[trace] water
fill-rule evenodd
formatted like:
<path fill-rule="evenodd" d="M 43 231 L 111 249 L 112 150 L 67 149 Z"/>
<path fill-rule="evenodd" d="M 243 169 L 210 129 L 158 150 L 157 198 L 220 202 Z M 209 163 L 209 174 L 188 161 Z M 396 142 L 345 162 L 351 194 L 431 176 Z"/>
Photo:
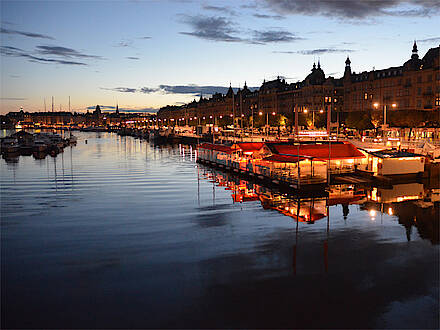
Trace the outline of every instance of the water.
<path fill-rule="evenodd" d="M 324 328 L 437 328 L 439 324 L 439 204 L 418 205 L 413 201 L 396 202 L 406 196 L 431 196 L 436 191 L 416 183 L 384 190 L 359 187 L 335 187 L 334 197 L 347 197 L 359 204 L 327 206 L 326 198 L 298 199 L 195 164 L 195 149 L 188 146 L 154 146 L 136 139 L 104 133 L 78 133 L 78 146 L 67 148 L 55 158 L 49 156 L 41 160 L 22 156 L 15 160 L 1 161 L 1 250 L 2 328 L 144 328 L 148 327 L 211 328 L 217 327 Z M 338 203 L 341 199 L 332 198 L 328 204 Z M 300 221 L 295 220 L 299 208 Z"/>

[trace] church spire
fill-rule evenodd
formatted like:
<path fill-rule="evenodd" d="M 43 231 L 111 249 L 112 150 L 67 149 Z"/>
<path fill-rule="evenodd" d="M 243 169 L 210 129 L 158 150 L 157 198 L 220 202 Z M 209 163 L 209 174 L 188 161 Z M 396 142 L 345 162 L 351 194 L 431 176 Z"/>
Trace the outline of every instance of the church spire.
<path fill-rule="evenodd" d="M 119 113 L 118 102 L 117 104 L 115 113 L 118 115 Z"/>
<path fill-rule="evenodd" d="M 321 68 L 320 64 L 320 60 L 318 58 L 318 64 L 317 68 L 320 69 Z"/>
<path fill-rule="evenodd" d="M 419 58 L 418 54 L 418 50 L 416 42 L 416 40 L 414 40 L 414 42 L 412 50 L 412 54 L 411 58 L 413 59 L 417 59 Z"/>

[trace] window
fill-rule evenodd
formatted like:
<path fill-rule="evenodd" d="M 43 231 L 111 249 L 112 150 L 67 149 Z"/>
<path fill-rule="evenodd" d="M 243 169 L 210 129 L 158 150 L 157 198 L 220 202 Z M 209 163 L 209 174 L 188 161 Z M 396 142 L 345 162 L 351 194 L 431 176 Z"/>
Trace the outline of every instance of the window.
<path fill-rule="evenodd" d="M 421 83 L 422 82 L 422 78 L 423 77 L 419 76 L 417 78 L 417 83 Z"/>
<path fill-rule="evenodd" d="M 421 88 L 419 88 L 421 87 L 417 88 L 417 95 L 421 95 Z"/>
<path fill-rule="evenodd" d="M 436 96 L 435 104 L 436 106 L 440 106 L 440 96 L 438 96 L 437 98 Z"/>
<path fill-rule="evenodd" d="M 417 107 L 420 108 L 421 108 L 421 105 L 422 103 L 420 99 L 418 99 L 417 102 Z"/>
<path fill-rule="evenodd" d="M 364 93 L 364 99 L 367 100 L 368 98 L 368 93 Z"/>

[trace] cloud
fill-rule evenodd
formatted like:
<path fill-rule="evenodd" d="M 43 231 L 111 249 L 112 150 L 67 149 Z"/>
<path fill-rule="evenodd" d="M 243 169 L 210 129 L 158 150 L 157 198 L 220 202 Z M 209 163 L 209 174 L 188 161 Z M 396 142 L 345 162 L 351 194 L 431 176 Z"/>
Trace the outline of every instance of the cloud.
<path fill-rule="evenodd" d="M 126 57 L 126 59 L 135 60 L 140 60 L 140 58 L 139 57 L 135 57 L 129 56 L 130 57 Z"/>
<path fill-rule="evenodd" d="M 119 87 L 113 88 L 105 88 L 101 87 L 100 89 L 104 90 L 108 90 L 113 91 L 124 93 L 134 93 L 138 90 L 134 88 Z"/>
<path fill-rule="evenodd" d="M 285 16 L 280 15 L 276 15 L 260 14 L 256 13 L 252 15 L 255 16 L 253 17 L 264 19 L 271 19 L 282 20 L 286 18 Z"/>
<path fill-rule="evenodd" d="M 119 106 L 118 109 L 121 112 L 156 112 L 160 109 L 157 108 L 147 107 L 142 108 L 130 107 L 123 107 Z M 104 111 L 111 112 L 116 110 L 116 106 L 100 105 L 99 104 L 101 111 Z M 88 110 L 92 110 L 92 111 L 96 109 L 96 105 L 92 105 L 85 108 Z"/>
<path fill-rule="evenodd" d="M 201 7 L 205 10 L 213 11 L 222 13 L 230 15 L 236 15 L 235 11 L 229 7 L 225 6 L 218 6 L 208 5 L 204 5 Z"/>
<path fill-rule="evenodd" d="M 139 37 L 139 39 L 144 39 L 145 40 L 153 38 L 150 36 L 142 36 L 144 37 Z"/>
<path fill-rule="evenodd" d="M 157 92 L 160 89 L 156 88 L 153 88 L 143 87 L 139 89 L 140 92 L 146 94 Z"/>
<path fill-rule="evenodd" d="M 230 21 L 224 17 L 191 16 L 185 16 L 184 23 L 188 24 L 193 30 L 192 32 L 180 32 L 181 34 L 188 35 L 207 40 L 213 41 L 236 42 L 243 41 L 240 37 L 233 35 L 237 33 L 237 31 L 233 26 L 234 24 Z"/>
<path fill-rule="evenodd" d="M 51 55 L 64 57 L 71 58 L 83 58 L 102 59 L 102 57 L 100 56 L 83 54 L 73 49 L 59 46 L 43 46 L 39 45 L 41 46 L 36 46 L 37 51 L 39 54 L 46 55 Z"/>
<path fill-rule="evenodd" d="M 274 51 L 273 53 L 288 54 L 292 54 L 311 55 L 318 55 L 336 53 L 350 53 L 355 51 L 356 50 L 348 49 L 327 48 L 321 48 L 319 49 L 306 50 L 294 51 Z"/>
<path fill-rule="evenodd" d="M 0 33 L 7 34 L 15 34 L 24 36 L 32 38 L 36 38 L 49 39 L 54 40 L 54 38 L 46 35 L 35 33 L 22 31 L 0 28 Z"/>
<path fill-rule="evenodd" d="M 0 98 L 1 100 L 12 101 L 16 101 L 27 100 L 27 98 L 23 98 L 11 97 L 2 97 Z"/>
<path fill-rule="evenodd" d="M 273 10 L 284 15 L 288 14 L 299 15 L 322 16 L 327 16 L 333 18 L 346 19 L 350 20 L 359 19 L 374 18 L 378 16 L 418 16 L 423 17 L 438 14 L 440 10 L 440 2 L 437 0 L 375 0 L 371 1 L 355 0 L 353 1 L 339 0 L 265 0 L 266 5 Z"/>
<path fill-rule="evenodd" d="M 15 47 L 9 46 L 0 46 L 0 54 L 5 56 L 26 58 L 30 62 L 50 64 L 52 63 L 55 64 L 72 65 L 87 66 L 87 64 L 82 62 L 78 62 L 65 60 L 46 58 L 35 56 L 21 49 Z"/>
<path fill-rule="evenodd" d="M 192 32 L 180 32 L 181 34 L 193 36 L 198 38 L 212 41 L 229 42 L 239 42 L 255 44 L 262 44 L 284 42 L 291 42 L 303 39 L 288 31 L 279 29 L 261 30 L 251 30 L 240 35 L 235 23 L 224 17 L 190 16 L 185 16 L 184 23 L 188 24 L 192 29 Z"/>
<path fill-rule="evenodd" d="M 422 40 L 417 40 L 418 43 L 433 43 L 440 42 L 440 37 L 430 37 L 432 38 L 420 39 Z"/>
<path fill-rule="evenodd" d="M 120 41 L 114 46 L 117 47 L 124 47 L 122 48 L 128 47 L 132 47 L 133 43 L 133 41 L 131 40 L 125 40 L 125 39 Z"/>
<path fill-rule="evenodd" d="M 253 42 L 266 44 L 264 43 L 292 42 L 299 40 L 303 40 L 303 38 L 295 36 L 295 35 L 287 31 L 281 30 L 269 30 L 265 31 L 255 31 L 253 32 L 254 36 L 252 39 Z"/>

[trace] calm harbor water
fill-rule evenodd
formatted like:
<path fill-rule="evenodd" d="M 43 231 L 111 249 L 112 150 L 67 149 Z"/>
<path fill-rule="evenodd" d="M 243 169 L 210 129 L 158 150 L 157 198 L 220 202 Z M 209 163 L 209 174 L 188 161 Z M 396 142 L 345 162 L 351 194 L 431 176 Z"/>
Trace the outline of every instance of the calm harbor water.
<path fill-rule="evenodd" d="M 320 328 L 439 328 L 439 204 L 404 199 L 422 198 L 437 193 L 425 184 L 413 183 L 384 189 L 347 186 L 335 187 L 331 198 L 296 198 L 195 164 L 195 149 L 189 146 L 154 146 L 144 141 L 107 133 L 76 133 L 79 145 L 67 148 L 55 158 L 34 159 L 31 155 L 1 161 L 1 280 L 2 328 L 144 328 L 148 327 L 209 328 L 221 327 Z"/>

